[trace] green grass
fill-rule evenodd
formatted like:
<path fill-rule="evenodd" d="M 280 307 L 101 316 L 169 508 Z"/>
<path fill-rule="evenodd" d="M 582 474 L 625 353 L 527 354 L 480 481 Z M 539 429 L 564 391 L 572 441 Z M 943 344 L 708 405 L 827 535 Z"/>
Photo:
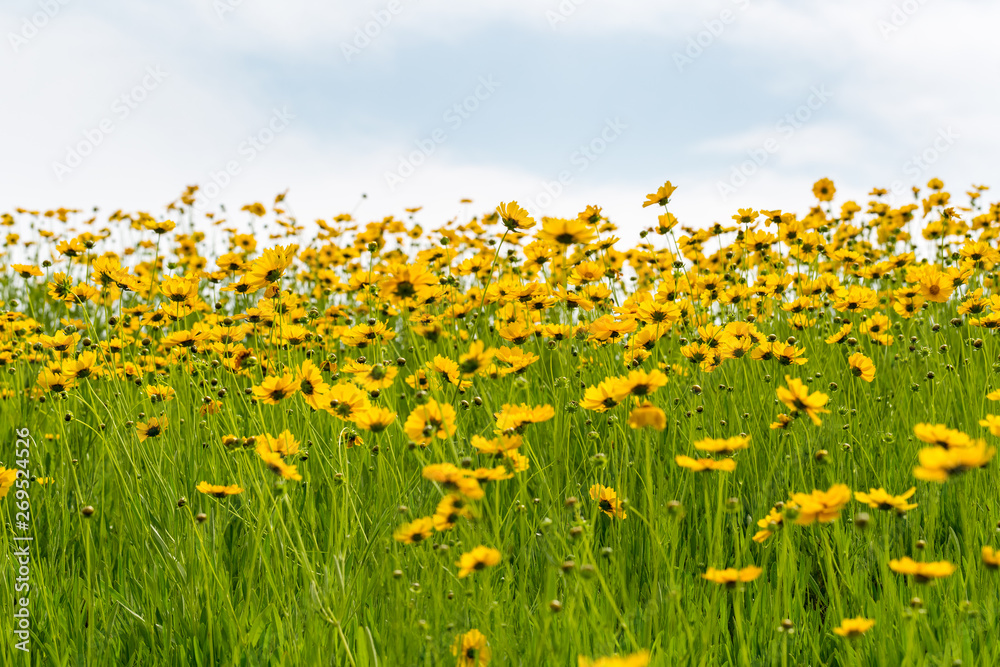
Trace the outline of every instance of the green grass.
<path fill-rule="evenodd" d="M 449 384 L 431 396 L 457 408 L 457 434 L 423 449 L 410 447 L 401 427 L 417 398 L 402 379 L 438 354 L 455 360 L 468 346 L 455 337 L 418 337 L 405 317 L 389 318 L 400 333 L 388 346 L 349 349 L 332 335 L 297 346 L 269 348 L 264 336 L 245 341 L 277 369 L 329 359 L 407 360 L 395 384 L 374 401 L 400 413 L 395 424 L 381 434 L 362 433 L 364 446 L 345 447 L 345 422 L 309 409 L 298 394 L 275 406 L 256 404 L 246 392 L 264 377 L 260 364 L 242 377 L 215 363 L 216 355 L 185 350 L 157 374 L 145 372 L 138 382 L 113 376 L 85 379 L 67 393 L 32 394 L 40 368 L 54 353 L 33 349 L 34 332 L 15 335 L 9 318 L 3 332 L 6 349 L 20 353 L 3 367 L 10 395 L 0 403 L 0 438 L 4 466 L 14 467 L 15 429 L 31 429 L 30 475 L 55 478 L 51 485 L 30 484 L 32 665 L 453 665 L 452 643 L 473 627 L 487 635 L 494 665 L 575 665 L 578 655 L 593 657 L 650 650 L 654 665 L 998 665 L 998 575 L 981 564 L 980 547 L 999 544 L 1000 480 L 995 463 L 940 484 L 915 481 L 917 422 L 942 423 L 996 443 L 977 422 L 992 410 L 984 395 L 996 387 L 1000 346 L 992 332 L 949 322 L 956 317 L 957 297 L 904 321 L 887 309 L 899 339 L 890 347 L 876 347 L 863 335 L 857 347 L 824 344 L 839 314 L 821 304 L 815 328 L 793 332 L 784 313 L 757 319 L 758 330 L 782 340 L 794 334 L 809 362 L 785 368 L 774 361 L 730 360 L 711 373 L 690 364 L 679 354 L 682 336 L 695 341 L 695 330 L 679 322 L 656 346 L 644 369 L 663 362 L 685 367 L 650 398 L 668 414 L 666 430 L 631 429 L 627 404 L 601 414 L 577 408 L 585 387 L 624 373 L 621 346 L 531 338 L 521 346 L 541 357 L 521 377 L 477 378 L 463 395 Z M 424 465 L 440 462 L 492 466 L 468 444 L 472 435 L 492 433 L 495 413 L 507 402 L 554 406 L 554 419 L 527 427 L 523 448 L 531 467 L 508 480 L 488 483 L 474 519 L 413 546 L 392 539 L 398 525 L 433 513 L 443 491 L 420 474 Z M 774 502 L 839 483 L 861 492 L 877 486 L 898 494 L 915 485 L 918 508 L 901 517 L 850 502 L 834 523 L 784 527 L 762 545 L 750 540 Z M 81 335 L 97 343 L 123 331 L 107 322 L 119 305 L 68 307 L 47 297 L 44 279 L 2 281 L 7 309 L 33 318 L 50 335 L 66 316 L 85 320 Z M 223 435 L 249 436 L 288 429 L 302 443 L 301 482 L 279 480 L 250 449 L 227 450 Z M 780 411 L 775 392 L 788 374 L 831 396 L 821 427 L 799 418 L 786 432 L 768 428 Z M 674 464 L 676 454 L 694 455 L 694 440 L 742 434 L 753 437 L 733 473 L 692 473 Z M 922 585 L 889 570 L 888 560 L 905 556 L 956 563 L 952 577 Z M 706 568 L 753 565 L 764 568 L 758 580 L 731 590 L 700 578 Z M 481 544 L 501 551 L 502 563 L 460 580 L 456 563 L 461 553 Z M 627 502 L 627 519 L 610 520 L 587 495 L 595 482 L 613 487 Z M 170 422 L 164 435 L 140 443 L 131 422 L 164 412 Z M 871 384 L 850 376 L 846 359 L 855 350 L 869 355 L 878 368 Z M 853 641 L 833 634 L 843 617 L 874 618 L 874 629 Z M 3 613 L 2 663 L 28 664 L 14 644 L 12 613 Z M 195 491 L 200 481 L 242 485 L 244 493 L 221 501 Z M 6 525 L 0 549 L 14 552 L 14 490 L 0 504 Z M 162 329 L 134 332 L 152 343 L 207 316 L 197 313 Z M 175 400 L 151 405 L 142 387 L 158 382 L 176 389 Z M 0 595 L 13 608 L 16 562 L 8 555 Z M 309 297 L 310 283 L 285 281 L 321 312 L 341 296 Z M 226 390 L 219 413 L 200 415 L 203 400 Z M 138 361 L 146 350 L 137 341 L 114 359 Z M 477 333 L 489 346 L 511 345 L 482 325 Z M 229 298 L 221 313 L 237 314 L 254 302 Z M 569 314 L 558 305 L 543 317 L 564 322 Z M 202 283 L 202 298 L 213 304 L 217 287 Z M 721 322 L 746 317 L 732 309 L 721 310 Z M 449 333 L 476 320 L 444 323 Z M 854 521 L 860 511 L 871 517 L 864 529 Z M 621 302 L 625 283 L 609 282 Z M 125 307 L 142 300 L 127 293 Z"/>

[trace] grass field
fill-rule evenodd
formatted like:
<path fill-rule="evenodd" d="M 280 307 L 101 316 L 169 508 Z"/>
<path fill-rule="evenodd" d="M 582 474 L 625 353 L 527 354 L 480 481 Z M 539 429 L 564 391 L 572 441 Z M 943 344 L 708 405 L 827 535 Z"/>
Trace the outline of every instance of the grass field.
<path fill-rule="evenodd" d="M 847 202 L 824 178 L 811 211 L 740 211 L 722 226 L 690 230 L 669 214 L 670 183 L 647 197 L 649 227 L 630 248 L 595 206 L 572 219 L 532 219 L 515 204 L 441 224 L 416 212 L 367 224 L 344 215 L 314 226 L 294 222 L 282 201 L 247 206 L 227 221 L 193 213 L 190 191 L 163 215 L 23 211 L 3 216 L 9 233 L 3 278 L 0 510 L 4 517 L 2 664 L 79 665 L 919 665 L 998 665 L 1000 476 L 993 459 L 1000 414 L 997 275 L 1000 204 L 983 204 L 983 188 L 953 197 L 934 180 L 897 208 L 879 190 Z"/>

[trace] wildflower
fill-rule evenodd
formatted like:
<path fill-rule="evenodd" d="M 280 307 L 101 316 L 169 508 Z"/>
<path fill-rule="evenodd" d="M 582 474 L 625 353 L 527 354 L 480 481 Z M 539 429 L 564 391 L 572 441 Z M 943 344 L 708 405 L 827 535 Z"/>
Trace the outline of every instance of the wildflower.
<path fill-rule="evenodd" d="M 235 484 L 227 485 L 213 485 L 203 481 L 197 485 L 196 490 L 204 494 L 213 496 L 217 498 L 224 498 L 228 496 L 237 495 L 245 490 Z"/>
<path fill-rule="evenodd" d="M 491 657 L 491 650 L 485 637 L 478 629 L 472 629 L 456 638 L 452 650 L 452 654 L 458 657 L 457 667 L 485 667 L 489 664 Z"/>
<path fill-rule="evenodd" d="M 875 367 L 870 358 L 860 353 L 854 353 L 849 357 L 848 362 L 853 375 L 869 383 L 873 381 L 875 376 Z"/>
<path fill-rule="evenodd" d="M 780 387 L 777 390 L 778 399 L 794 412 L 805 412 L 817 427 L 822 424 L 817 414 L 830 412 L 824 408 L 828 401 L 828 395 L 820 392 L 810 393 L 807 387 L 799 380 L 786 375 L 785 380 L 788 388 Z"/>
<path fill-rule="evenodd" d="M 470 476 L 466 470 L 449 463 L 426 465 L 422 471 L 423 477 L 441 484 L 446 490 L 457 492 L 466 497 L 473 500 L 482 498 L 485 494 L 478 481 Z"/>
<path fill-rule="evenodd" d="M 864 634 L 871 629 L 875 625 L 875 621 L 860 616 L 855 618 L 849 618 L 843 619 L 840 625 L 834 629 L 834 633 L 840 636 L 848 638 L 854 638 Z"/>
<path fill-rule="evenodd" d="M 496 210 L 500 217 L 502 224 L 510 231 L 525 230 L 533 227 L 536 223 L 526 210 L 519 206 L 515 200 L 509 203 L 501 203 Z"/>
<path fill-rule="evenodd" d="M 650 655 L 649 651 L 643 650 L 636 653 L 630 654 L 626 656 L 616 656 L 596 658 L 592 660 L 579 654 L 577 667 L 648 667 L 650 660 Z"/>
<path fill-rule="evenodd" d="M 261 384 L 253 387 L 253 396 L 264 404 L 275 405 L 298 390 L 298 382 L 291 373 L 280 376 L 268 376 L 264 378 Z"/>
<path fill-rule="evenodd" d="M 393 535 L 394 539 L 404 544 L 413 544 L 422 542 L 433 534 L 434 530 L 433 521 L 431 517 L 422 517 L 405 524 L 396 529 Z"/>
<path fill-rule="evenodd" d="M 985 419 L 979 421 L 979 425 L 988 428 L 991 434 L 1000 438 L 1000 416 L 992 415 L 986 415 Z"/>
<path fill-rule="evenodd" d="M 410 439 L 420 445 L 428 445 L 434 438 L 445 439 L 455 434 L 456 430 L 455 420 L 456 414 L 454 408 L 449 404 L 439 404 L 436 400 L 431 400 L 426 404 L 418 407 L 408 416 L 404 425 L 404 430 Z"/>
<path fill-rule="evenodd" d="M 619 402 L 630 396 L 642 397 L 650 395 L 658 389 L 666 385 L 668 381 L 667 376 L 659 370 L 646 371 L 639 369 L 630 372 L 627 377 L 617 379 L 613 385 L 615 396 Z"/>
<path fill-rule="evenodd" d="M 383 431 L 392 424 L 397 416 L 395 412 L 383 407 L 369 407 L 358 412 L 354 420 L 355 425 L 360 428 L 376 433 Z"/>
<path fill-rule="evenodd" d="M 280 454 L 276 452 L 265 451 L 258 447 L 257 451 L 258 455 L 271 471 L 279 475 L 286 480 L 301 481 L 302 477 L 297 471 L 297 466 L 286 464 Z"/>
<path fill-rule="evenodd" d="M 754 542 L 762 543 L 775 533 L 774 532 L 782 526 L 784 518 L 782 513 L 775 507 L 770 510 L 767 516 L 757 522 L 758 527 L 762 529 L 753 535 Z"/>
<path fill-rule="evenodd" d="M 536 235 L 537 239 L 563 245 L 584 244 L 592 242 L 594 236 L 594 232 L 591 226 L 578 219 L 543 218 L 542 228 Z"/>
<path fill-rule="evenodd" d="M 5 498 L 10 489 L 14 484 L 18 476 L 18 469 L 10 469 L 0 466 L 0 498 Z"/>
<path fill-rule="evenodd" d="M 600 484 L 593 484 L 589 490 L 589 494 L 592 500 L 597 500 L 600 510 L 610 518 L 626 519 L 626 514 L 614 489 L 610 487 L 606 487 Z"/>
<path fill-rule="evenodd" d="M 739 583 L 751 582 L 760 576 L 763 570 L 759 567 L 751 565 L 741 569 L 729 568 L 721 570 L 711 567 L 702 575 L 702 578 L 717 584 L 733 588 Z"/>
<path fill-rule="evenodd" d="M 471 518 L 472 514 L 470 510 L 466 507 L 466 500 L 459 494 L 449 493 L 438 504 L 432 519 L 434 530 L 441 531 L 449 530 L 454 527 L 460 518 Z"/>
<path fill-rule="evenodd" d="M 837 519 L 841 510 L 851 499 L 851 489 L 845 484 L 836 484 L 826 491 L 814 490 L 811 494 L 799 493 L 792 494 L 790 502 L 794 505 L 798 513 L 795 523 L 799 525 L 810 525 L 817 520 L 821 523 L 827 523 Z"/>
<path fill-rule="evenodd" d="M 750 441 L 750 436 L 741 436 L 743 435 L 724 439 L 718 439 L 708 438 L 697 441 L 693 444 L 696 449 L 725 456 L 729 456 L 738 450 L 747 449 Z"/>
<path fill-rule="evenodd" d="M 947 561 L 927 562 L 917 562 L 908 557 L 900 559 L 894 559 L 890 561 L 890 569 L 896 573 L 913 577 L 917 583 L 926 583 L 935 579 L 948 577 L 956 570 L 956 566 Z"/>
<path fill-rule="evenodd" d="M 653 205 L 657 205 L 666 206 L 669 202 L 671 196 L 676 189 L 669 180 L 654 193 L 646 195 L 646 200 L 643 204 L 643 208 Z"/>
<path fill-rule="evenodd" d="M 501 559 L 501 555 L 498 550 L 482 546 L 478 546 L 468 552 L 462 554 L 456 563 L 459 567 L 458 578 L 464 578 L 474 572 L 497 565 Z"/>
<path fill-rule="evenodd" d="M 813 185 L 813 193 L 819 201 L 823 201 L 828 202 L 832 200 L 836 191 L 833 181 L 828 178 L 822 178 Z"/>
<path fill-rule="evenodd" d="M 299 450 L 300 443 L 296 440 L 289 430 L 285 429 L 278 437 L 271 436 L 269 432 L 257 437 L 256 450 L 260 453 L 268 453 L 273 452 L 285 457 L 297 454 Z"/>
<path fill-rule="evenodd" d="M 994 550 L 992 547 L 984 546 L 981 551 L 981 555 L 982 561 L 987 568 L 994 570 L 1000 568 L 1000 551 Z"/>
<path fill-rule="evenodd" d="M 736 467 L 736 462 L 732 459 L 727 458 L 718 461 L 706 458 L 696 459 L 682 455 L 679 455 L 674 458 L 678 466 L 689 469 L 695 472 L 714 471 L 732 472 Z"/>
<path fill-rule="evenodd" d="M 137 422 L 136 425 L 137 434 L 140 442 L 144 441 L 148 438 L 158 437 L 166 429 L 168 421 L 166 417 L 154 417 L 145 422 Z"/>
<path fill-rule="evenodd" d="M 869 493 L 859 492 L 855 492 L 854 499 L 865 504 L 874 509 L 888 510 L 892 509 L 898 514 L 903 514 L 908 511 L 917 507 L 917 503 L 910 503 L 906 501 L 915 494 L 915 487 L 911 487 L 908 491 L 898 496 L 893 496 L 881 488 L 875 489 L 870 489 Z"/>
<path fill-rule="evenodd" d="M 647 427 L 651 427 L 659 431 L 663 431 L 666 427 L 666 416 L 663 410 L 655 406 L 648 402 L 646 402 L 632 410 L 629 416 L 628 424 L 632 429 Z"/>
<path fill-rule="evenodd" d="M 916 478 L 925 481 L 945 482 L 951 477 L 971 469 L 983 467 L 991 461 L 997 451 L 992 447 L 987 447 L 985 442 L 978 440 L 970 446 L 947 449 L 943 447 L 927 447 L 920 450 L 918 454 L 919 466 L 915 467 L 913 473 Z"/>
<path fill-rule="evenodd" d="M 921 441 L 947 449 L 968 447 L 974 444 L 972 439 L 966 434 L 960 431 L 949 428 L 942 424 L 929 424 L 921 423 L 914 426 L 914 435 Z"/>

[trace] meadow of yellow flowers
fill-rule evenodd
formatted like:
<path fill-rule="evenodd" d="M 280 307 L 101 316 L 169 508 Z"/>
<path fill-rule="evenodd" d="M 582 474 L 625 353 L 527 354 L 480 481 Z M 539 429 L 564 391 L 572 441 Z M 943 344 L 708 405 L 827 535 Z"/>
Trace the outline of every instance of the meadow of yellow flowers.
<path fill-rule="evenodd" d="M 999 203 L 985 203 L 985 185 L 955 197 L 937 178 L 913 190 L 910 203 L 894 203 L 882 188 L 848 201 L 824 178 L 808 211 L 740 209 L 725 223 L 689 228 L 670 211 L 676 188 L 668 181 L 642 202 L 649 224 L 627 248 L 599 206 L 589 206 L 575 217 L 534 219 L 515 201 L 449 221 L 426 220 L 417 208 L 367 224 L 346 214 L 305 226 L 287 212 L 284 194 L 231 215 L 197 213 L 193 185 L 163 213 L 22 209 L 1 215 L 7 232 L 2 283 L 0 508 L 8 567 L 0 591 L 14 605 L 4 617 L 3 664 L 13 664 L 29 635 L 34 663 L 50 665 L 579 665 L 1000 665 L 1000 477 L 993 461 L 1000 429 Z"/>

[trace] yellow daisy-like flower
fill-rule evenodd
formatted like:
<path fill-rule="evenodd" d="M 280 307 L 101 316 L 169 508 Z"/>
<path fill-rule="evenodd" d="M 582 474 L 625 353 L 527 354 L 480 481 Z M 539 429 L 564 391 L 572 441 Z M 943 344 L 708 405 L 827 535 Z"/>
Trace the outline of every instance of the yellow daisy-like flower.
<path fill-rule="evenodd" d="M 464 578 L 475 572 L 483 570 L 488 567 L 494 566 L 500 563 L 501 559 L 501 555 L 498 550 L 482 546 L 478 546 L 468 552 L 462 554 L 456 563 L 459 567 L 458 578 Z"/>
<path fill-rule="evenodd" d="M 862 617 L 842 619 L 841 625 L 834 629 L 834 633 L 845 638 L 852 638 L 860 636 L 866 633 L 875 625 L 875 621 Z"/>

